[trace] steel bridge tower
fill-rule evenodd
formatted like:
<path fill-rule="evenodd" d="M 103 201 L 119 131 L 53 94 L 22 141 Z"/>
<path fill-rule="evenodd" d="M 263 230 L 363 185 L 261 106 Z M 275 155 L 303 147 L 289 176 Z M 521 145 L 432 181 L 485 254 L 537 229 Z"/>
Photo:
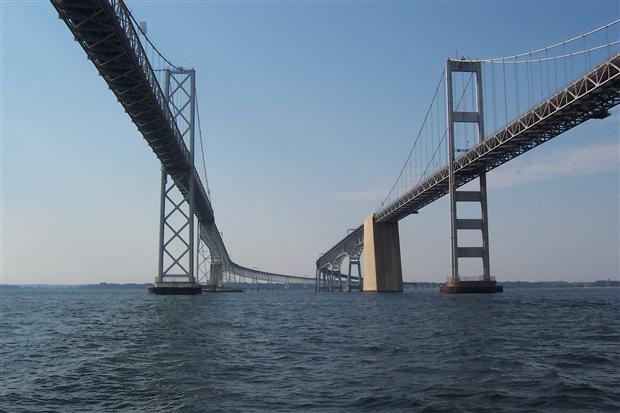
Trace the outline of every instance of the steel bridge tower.
<path fill-rule="evenodd" d="M 504 289 L 495 283 L 490 274 L 487 197 L 486 170 L 480 170 L 478 178 L 478 190 L 456 190 L 461 184 L 455 170 L 455 156 L 457 149 L 455 145 L 455 124 L 459 123 L 472 124 L 476 126 L 478 144 L 484 140 L 484 113 L 482 83 L 482 66 L 480 61 L 464 61 L 448 59 L 446 63 L 446 91 L 448 151 L 448 180 L 450 204 L 451 234 L 451 275 L 447 284 L 441 288 L 442 292 L 450 293 L 473 292 L 500 292 Z M 461 111 L 455 110 L 454 99 L 454 73 L 470 73 L 475 80 L 475 107 L 468 111 Z M 471 280 L 461 279 L 459 272 L 459 262 L 460 258 L 481 258 L 483 271 L 481 279 Z M 481 232 L 482 245 L 477 247 L 467 246 L 459 246 L 459 230 L 473 230 Z M 480 218 L 468 219 L 458 217 L 458 207 L 459 203 L 477 203 L 480 207 Z"/>
<path fill-rule="evenodd" d="M 158 272 L 152 292 L 161 294 L 182 292 L 189 294 L 201 293 L 202 288 L 197 279 L 195 252 L 195 203 L 196 171 L 194 167 L 195 151 L 196 105 L 195 70 L 191 69 L 165 69 L 164 88 L 164 95 L 185 145 L 189 144 L 190 160 L 190 167 L 187 171 L 189 184 L 189 194 L 183 194 L 181 190 L 170 177 L 162 164 L 161 183 Z M 205 263 L 202 255 L 200 262 Z"/>

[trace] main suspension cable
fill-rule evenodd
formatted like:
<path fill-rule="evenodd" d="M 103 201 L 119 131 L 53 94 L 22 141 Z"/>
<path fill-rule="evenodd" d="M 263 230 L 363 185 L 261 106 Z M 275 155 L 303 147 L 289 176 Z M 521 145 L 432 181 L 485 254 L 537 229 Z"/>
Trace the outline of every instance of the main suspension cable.
<path fill-rule="evenodd" d="M 474 60 L 476 61 L 480 61 L 488 63 L 503 63 L 506 61 L 513 61 L 505 63 L 518 63 L 514 60 L 518 60 L 522 62 L 526 62 L 526 60 L 521 61 L 519 58 L 533 54 L 544 52 L 561 46 L 565 47 L 568 44 L 598 32 L 604 30 L 608 33 L 609 27 L 619 23 L 620 19 L 617 19 L 609 23 L 600 27 L 567 40 L 548 46 L 531 51 L 505 57 L 486 59 Z M 609 43 L 601 47 L 605 47 L 610 46 L 618 43 L 619 42 Z M 561 58 L 571 55 L 565 55 L 563 56 L 556 56 L 555 58 Z M 553 57 L 548 59 L 553 59 Z"/>
<path fill-rule="evenodd" d="M 198 124 L 199 136 L 200 143 L 201 149 L 202 163 L 207 193 L 208 196 L 211 201 L 212 202 L 208 179 L 206 167 L 205 152 L 205 145 L 203 142 L 202 128 L 201 127 L 200 112 L 197 94 L 196 96 L 196 108 Z"/>
<path fill-rule="evenodd" d="M 162 59 L 171 67 L 176 68 L 174 69 L 179 69 L 180 67 L 174 64 L 163 55 L 159 50 L 152 42 L 136 20 L 129 9 L 127 8 L 126 7 L 127 12 L 134 24 L 138 29 L 140 32 L 144 37 L 147 42 L 159 56 Z"/>
<path fill-rule="evenodd" d="M 382 203 L 382 205 L 385 204 L 393 192 L 399 181 L 412 155 L 417 144 L 424 129 L 425 124 L 439 91 L 441 85 L 444 79 L 445 71 L 445 67 L 440 77 L 440 79 L 437 85 L 430 105 L 425 115 L 425 117 L 416 137 L 415 141 L 397 178 L 390 190 L 388 194 Z"/>

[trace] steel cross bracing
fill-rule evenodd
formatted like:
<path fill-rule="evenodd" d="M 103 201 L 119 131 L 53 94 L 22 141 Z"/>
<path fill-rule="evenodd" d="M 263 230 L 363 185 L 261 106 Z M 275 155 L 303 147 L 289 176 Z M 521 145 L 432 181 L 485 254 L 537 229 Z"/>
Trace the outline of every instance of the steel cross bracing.
<path fill-rule="evenodd" d="M 208 237 L 201 231 L 201 240 L 210 243 L 211 257 L 218 256 L 224 272 L 233 273 L 241 277 L 266 282 L 300 283 L 310 285 L 314 283 L 314 278 L 290 276 L 255 270 L 238 265 L 231 261 L 215 223 L 214 215 L 210 200 L 200 180 L 191 178 L 198 175 L 194 167 L 190 153 L 183 140 L 183 136 L 138 36 L 127 7 L 122 0 L 51 0 L 52 4 L 98 71 L 161 162 L 163 167 L 185 199 L 191 206 L 200 226 L 208 231 Z M 190 201 L 191 181 L 195 181 L 194 196 Z"/>
<path fill-rule="evenodd" d="M 161 186 L 159 264 L 157 283 L 168 281 L 184 281 L 195 282 L 194 251 L 195 240 L 194 231 L 194 202 L 196 183 L 196 175 L 190 177 L 189 198 L 179 196 L 175 181 L 168 185 L 168 174 L 162 165 Z M 195 150 L 195 113 L 196 109 L 195 86 L 195 70 L 165 70 L 164 91 L 168 105 L 171 110 L 184 141 L 189 140 L 191 160 L 193 161 Z"/>
<path fill-rule="evenodd" d="M 620 54 L 617 54 L 596 67 L 585 75 L 537 105 L 457 158 L 454 162 L 456 186 L 459 187 L 477 178 L 481 173 L 488 172 L 539 145 L 590 119 L 599 119 L 608 116 L 610 109 L 620 103 Z M 375 213 L 376 222 L 394 222 L 414 213 L 448 193 L 449 169 L 446 165 L 428 178 L 413 187 L 398 199 Z M 346 254 L 357 242 L 363 242 L 363 225 L 351 232 L 317 260 L 317 268 L 326 268 L 342 254 Z"/>

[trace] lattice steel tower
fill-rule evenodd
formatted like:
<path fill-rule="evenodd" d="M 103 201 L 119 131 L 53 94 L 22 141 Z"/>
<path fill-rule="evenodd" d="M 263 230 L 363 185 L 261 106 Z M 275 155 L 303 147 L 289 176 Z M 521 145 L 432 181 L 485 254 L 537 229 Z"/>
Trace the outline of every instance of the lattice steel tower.
<path fill-rule="evenodd" d="M 161 187 L 161 202 L 159 246 L 159 269 L 156 283 L 175 282 L 183 282 L 196 283 L 194 247 L 195 243 L 194 206 L 196 179 L 194 164 L 194 151 L 196 108 L 195 79 L 195 71 L 182 69 L 165 70 L 164 93 L 170 110 L 175 120 L 184 144 L 189 146 L 191 166 L 187 171 L 189 184 L 189 194 L 183 194 L 181 190 L 169 176 L 162 164 Z"/>

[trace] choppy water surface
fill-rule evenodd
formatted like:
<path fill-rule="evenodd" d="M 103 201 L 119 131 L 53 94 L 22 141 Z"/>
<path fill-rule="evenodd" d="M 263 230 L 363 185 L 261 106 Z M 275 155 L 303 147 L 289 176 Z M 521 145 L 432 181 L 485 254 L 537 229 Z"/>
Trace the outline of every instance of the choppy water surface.
<path fill-rule="evenodd" d="M 57 289 L 3 290 L 1 299 L 0 340 L 1 386 L 0 409 L 7 412 L 38 411 L 84 412 L 99 411 L 120 412 L 267 411 L 354 411 L 358 410 L 516 412 L 546 411 L 607 412 L 620 411 L 620 360 L 619 289 L 514 289 L 498 295 L 448 296 L 431 290 L 400 294 L 322 293 L 295 291 L 262 291 L 239 294 L 207 294 L 200 296 L 149 296 L 145 290 Z"/>

